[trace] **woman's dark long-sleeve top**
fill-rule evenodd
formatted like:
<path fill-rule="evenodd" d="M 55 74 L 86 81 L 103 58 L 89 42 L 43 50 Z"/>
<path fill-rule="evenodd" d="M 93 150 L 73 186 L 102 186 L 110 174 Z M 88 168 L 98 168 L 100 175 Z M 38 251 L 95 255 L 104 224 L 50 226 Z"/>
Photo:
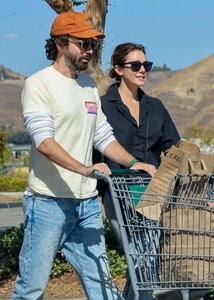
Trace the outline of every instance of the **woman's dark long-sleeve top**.
<path fill-rule="evenodd" d="M 160 164 L 160 158 L 161 152 L 164 152 L 179 141 L 180 137 L 176 128 L 166 108 L 160 100 L 147 95 L 139 88 L 140 114 L 139 127 L 137 124 L 136 120 L 132 117 L 128 108 L 122 101 L 118 91 L 118 83 L 115 83 L 110 86 L 106 94 L 101 97 L 102 108 L 109 122 L 113 129 L 115 137 L 122 146 L 137 159 L 146 163 L 152 164 L 157 168 Z M 111 169 L 126 168 L 125 167 L 116 163 L 105 157 L 104 160 Z M 101 160 L 101 156 L 95 150 L 94 155 L 94 161 L 97 162 Z"/>

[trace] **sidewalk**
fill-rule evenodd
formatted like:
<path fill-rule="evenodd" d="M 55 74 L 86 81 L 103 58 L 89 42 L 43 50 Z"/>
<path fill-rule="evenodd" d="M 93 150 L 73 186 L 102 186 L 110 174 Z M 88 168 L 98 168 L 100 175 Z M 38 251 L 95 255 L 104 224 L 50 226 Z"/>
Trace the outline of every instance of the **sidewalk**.
<path fill-rule="evenodd" d="M 23 193 L 1 193 L 3 192 L 0 193 L 1 195 L 10 196 L 16 198 L 17 198 L 17 202 L 7 202 L 7 199 L 5 202 L 1 202 L 0 205 L 0 232 L 5 230 L 6 229 L 11 227 L 14 226 L 18 227 L 22 222 L 23 224 L 23 214 L 22 201 L 18 201 L 18 199 L 22 198 Z"/>

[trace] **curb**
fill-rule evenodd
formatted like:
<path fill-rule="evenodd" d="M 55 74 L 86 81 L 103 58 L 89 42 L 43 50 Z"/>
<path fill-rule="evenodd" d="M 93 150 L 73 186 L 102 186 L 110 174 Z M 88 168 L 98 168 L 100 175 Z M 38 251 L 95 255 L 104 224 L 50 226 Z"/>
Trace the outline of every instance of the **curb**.
<path fill-rule="evenodd" d="M 24 204 L 20 201 L 21 202 L 10 202 L 0 203 L 0 208 L 13 208 L 22 207 L 23 205 Z"/>

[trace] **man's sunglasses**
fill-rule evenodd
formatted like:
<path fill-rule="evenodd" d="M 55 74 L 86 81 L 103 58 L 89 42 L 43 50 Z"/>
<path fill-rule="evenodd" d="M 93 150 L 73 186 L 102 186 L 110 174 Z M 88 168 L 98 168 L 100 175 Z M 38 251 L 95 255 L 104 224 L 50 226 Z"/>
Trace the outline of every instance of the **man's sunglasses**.
<path fill-rule="evenodd" d="M 129 61 L 131 62 L 127 62 L 120 65 L 122 66 L 129 65 L 130 63 L 131 67 L 131 70 L 134 72 L 138 72 L 141 68 L 143 66 L 146 72 L 149 72 L 152 68 L 153 63 L 148 61 L 146 61 L 142 63 L 139 61 Z"/>
<path fill-rule="evenodd" d="M 69 38 L 68 41 L 74 43 L 74 44 L 78 44 L 80 45 L 80 49 L 84 51 L 88 50 L 89 46 L 93 51 L 96 49 L 97 45 L 97 41 L 94 39 L 85 39 L 83 40 L 79 39 L 75 39 Z"/>

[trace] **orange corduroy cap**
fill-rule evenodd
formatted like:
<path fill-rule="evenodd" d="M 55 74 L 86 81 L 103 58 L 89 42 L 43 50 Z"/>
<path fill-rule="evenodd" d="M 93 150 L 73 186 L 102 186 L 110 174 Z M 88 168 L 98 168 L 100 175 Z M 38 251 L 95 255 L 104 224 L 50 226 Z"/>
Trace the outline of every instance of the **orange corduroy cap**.
<path fill-rule="evenodd" d="M 67 34 L 79 38 L 91 38 L 95 37 L 103 39 L 105 36 L 104 34 L 94 29 L 91 22 L 85 14 L 79 12 L 71 11 L 67 11 L 69 12 L 64 12 L 59 14 L 55 19 L 52 24 L 50 34 L 51 36 L 55 36 Z"/>

